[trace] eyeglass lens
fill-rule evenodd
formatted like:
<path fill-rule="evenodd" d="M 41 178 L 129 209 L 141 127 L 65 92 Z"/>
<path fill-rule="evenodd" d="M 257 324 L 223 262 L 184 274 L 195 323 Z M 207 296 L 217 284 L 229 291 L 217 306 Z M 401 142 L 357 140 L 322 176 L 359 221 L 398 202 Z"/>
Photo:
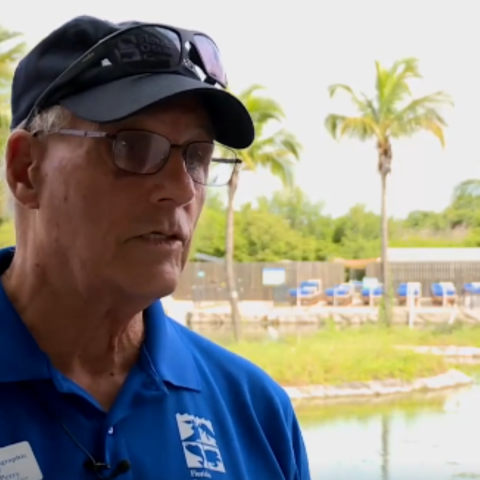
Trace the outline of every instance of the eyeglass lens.
<path fill-rule="evenodd" d="M 114 162 L 117 167 L 128 172 L 143 175 L 155 174 L 163 168 L 169 159 L 171 148 L 169 140 L 162 136 L 148 132 L 135 131 L 118 132 L 114 145 Z M 193 142 L 183 147 L 182 155 L 186 170 L 194 182 L 204 185 L 213 186 L 225 185 L 229 182 L 235 167 L 236 155 L 234 151 L 221 146 L 221 151 L 211 142 Z"/>

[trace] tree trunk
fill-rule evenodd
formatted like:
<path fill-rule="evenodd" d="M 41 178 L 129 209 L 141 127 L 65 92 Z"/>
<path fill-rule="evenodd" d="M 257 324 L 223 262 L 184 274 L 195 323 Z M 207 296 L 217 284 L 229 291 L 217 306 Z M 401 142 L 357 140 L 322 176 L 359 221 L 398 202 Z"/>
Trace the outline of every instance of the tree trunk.
<path fill-rule="evenodd" d="M 387 203 L 387 175 L 381 173 L 381 251 L 382 279 L 384 292 L 385 316 L 385 321 L 389 324 L 390 304 L 391 304 L 390 297 L 390 284 L 388 262 L 388 217 L 386 201 Z"/>
<path fill-rule="evenodd" d="M 385 325 L 390 326 L 392 319 L 392 299 L 391 297 L 388 258 L 388 223 L 387 200 L 387 179 L 391 169 L 392 153 L 390 144 L 388 142 L 384 145 L 379 147 L 379 171 L 381 179 L 381 274 L 383 286 L 383 312 L 381 312 L 381 319 Z"/>
<path fill-rule="evenodd" d="M 237 343 L 241 338 L 241 319 L 238 302 L 238 295 L 236 282 L 236 278 L 234 270 L 234 261 L 233 257 L 234 253 L 234 200 L 238 185 L 239 172 L 235 170 L 228 186 L 228 198 L 227 211 L 226 234 L 225 263 L 227 284 L 231 309 L 231 314 L 234 338 Z"/>

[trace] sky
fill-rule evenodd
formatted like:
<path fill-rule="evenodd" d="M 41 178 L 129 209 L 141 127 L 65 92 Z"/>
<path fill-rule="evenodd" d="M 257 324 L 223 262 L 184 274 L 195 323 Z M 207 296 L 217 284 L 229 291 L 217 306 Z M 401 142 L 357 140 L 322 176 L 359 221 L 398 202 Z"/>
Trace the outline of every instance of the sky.
<path fill-rule="evenodd" d="M 321 1 L 301 0 L 280 2 L 272 0 L 176 0 L 172 2 L 101 2 L 97 0 L 83 0 L 79 2 L 59 2 L 55 0 L 24 0 L 20 2 L 8 1 L 8 8 L 2 9 L 1 25 L 24 33 L 27 43 L 32 46 L 57 27 L 77 15 L 88 14 L 113 21 L 138 20 L 168 24 L 204 31 L 214 38 L 221 50 L 233 91 L 238 92 L 252 84 L 260 84 L 266 88 L 265 93 L 274 98 L 282 105 L 286 115 L 285 127 L 295 134 L 303 146 L 302 158 L 296 167 L 296 182 L 312 200 L 324 202 L 324 212 L 337 216 L 346 213 L 351 206 L 360 202 L 377 213 L 380 206 L 380 183 L 376 170 L 376 154 L 374 144 L 349 140 L 335 141 L 325 132 L 324 119 L 328 113 L 354 114 L 347 97 L 329 98 L 327 88 L 332 83 L 345 83 L 368 94 L 373 94 L 376 59 L 386 65 L 405 57 L 418 57 L 423 78 L 413 85 L 414 96 L 444 90 L 453 96 L 455 107 L 444 112 L 449 125 L 446 131 L 446 148 L 442 148 L 433 136 L 422 134 L 394 143 L 393 173 L 389 183 L 389 213 L 401 218 L 413 210 L 441 210 L 449 203 L 454 186 L 463 180 L 480 176 L 478 117 L 480 110 L 480 73 L 479 62 L 480 29 L 478 25 L 478 0 L 402 0 L 339 0 Z M 244 173 L 238 191 L 238 202 L 250 201 L 260 195 L 268 195 L 280 187 L 280 183 L 265 173 Z"/>

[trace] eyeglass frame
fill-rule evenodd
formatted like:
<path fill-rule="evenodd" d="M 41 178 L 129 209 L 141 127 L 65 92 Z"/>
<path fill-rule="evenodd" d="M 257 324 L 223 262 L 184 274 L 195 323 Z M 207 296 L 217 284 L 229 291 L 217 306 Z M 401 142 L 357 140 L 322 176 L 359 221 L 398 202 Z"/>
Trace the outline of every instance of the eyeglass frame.
<path fill-rule="evenodd" d="M 38 130 L 31 133 L 34 138 L 43 135 L 55 134 L 85 138 L 91 138 L 106 139 L 112 141 L 112 162 L 115 167 L 122 171 L 133 175 L 144 176 L 149 176 L 157 174 L 166 166 L 170 158 L 172 147 L 181 149 L 182 155 L 182 159 L 186 162 L 185 154 L 189 146 L 196 143 L 207 143 L 215 145 L 215 142 L 201 141 L 194 141 L 181 145 L 171 143 L 167 137 L 147 130 L 133 129 L 129 129 L 121 130 L 115 133 L 96 131 L 69 129 L 57 129 L 53 130 Z M 146 173 L 140 173 L 127 170 L 117 165 L 115 161 L 115 148 L 118 137 L 123 132 L 136 132 L 147 133 L 154 136 L 160 137 L 168 141 L 170 148 L 164 162 L 160 165 L 157 171 Z M 217 158 L 209 160 L 221 164 L 229 164 L 233 165 L 231 175 L 227 182 L 219 185 L 209 185 L 197 181 L 189 174 L 193 182 L 203 186 L 212 187 L 220 187 L 228 185 L 236 170 L 239 166 L 243 164 L 242 160 L 236 157 L 235 159 Z M 232 148 L 230 150 L 236 155 L 236 153 Z"/>

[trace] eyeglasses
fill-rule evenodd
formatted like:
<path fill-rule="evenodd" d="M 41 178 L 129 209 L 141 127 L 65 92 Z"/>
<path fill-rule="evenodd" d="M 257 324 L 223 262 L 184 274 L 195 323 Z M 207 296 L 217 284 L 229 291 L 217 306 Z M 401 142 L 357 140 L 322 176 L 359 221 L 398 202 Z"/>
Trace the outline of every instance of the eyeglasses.
<path fill-rule="evenodd" d="M 112 81 L 116 79 L 136 74 L 173 73 L 186 74 L 211 85 L 219 84 L 223 88 L 227 88 L 227 79 L 218 48 L 214 41 L 203 33 L 156 24 L 137 24 L 125 28 L 102 39 L 62 72 L 45 90 L 37 100 L 26 120 L 26 124 L 46 106 L 52 105 L 68 94 L 73 81 L 82 83 L 83 74 L 85 74 L 86 89 L 94 78 Z"/>
<path fill-rule="evenodd" d="M 64 129 L 50 131 L 37 131 L 32 134 L 36 136 L 55 134 L 89 138 L 107 139 L 112 141 L 112 160 L 115 166 L 123 171 L 138 175 L 152 175 L 161 171 L 167 163 L 173 148 L 180 148 L 187 172 L 195 183 L 207 186 L 223 186 L 229 183 L 235 170 L 243 162 L 237 158 L 235 151 L 223 146 L 217 146 L 214 142 L 202 141 L 189 142 L 183 145 L 172 144 L 165 136 L 142 130 L 124 130 L 113 134 L 105 132 Z"/>

